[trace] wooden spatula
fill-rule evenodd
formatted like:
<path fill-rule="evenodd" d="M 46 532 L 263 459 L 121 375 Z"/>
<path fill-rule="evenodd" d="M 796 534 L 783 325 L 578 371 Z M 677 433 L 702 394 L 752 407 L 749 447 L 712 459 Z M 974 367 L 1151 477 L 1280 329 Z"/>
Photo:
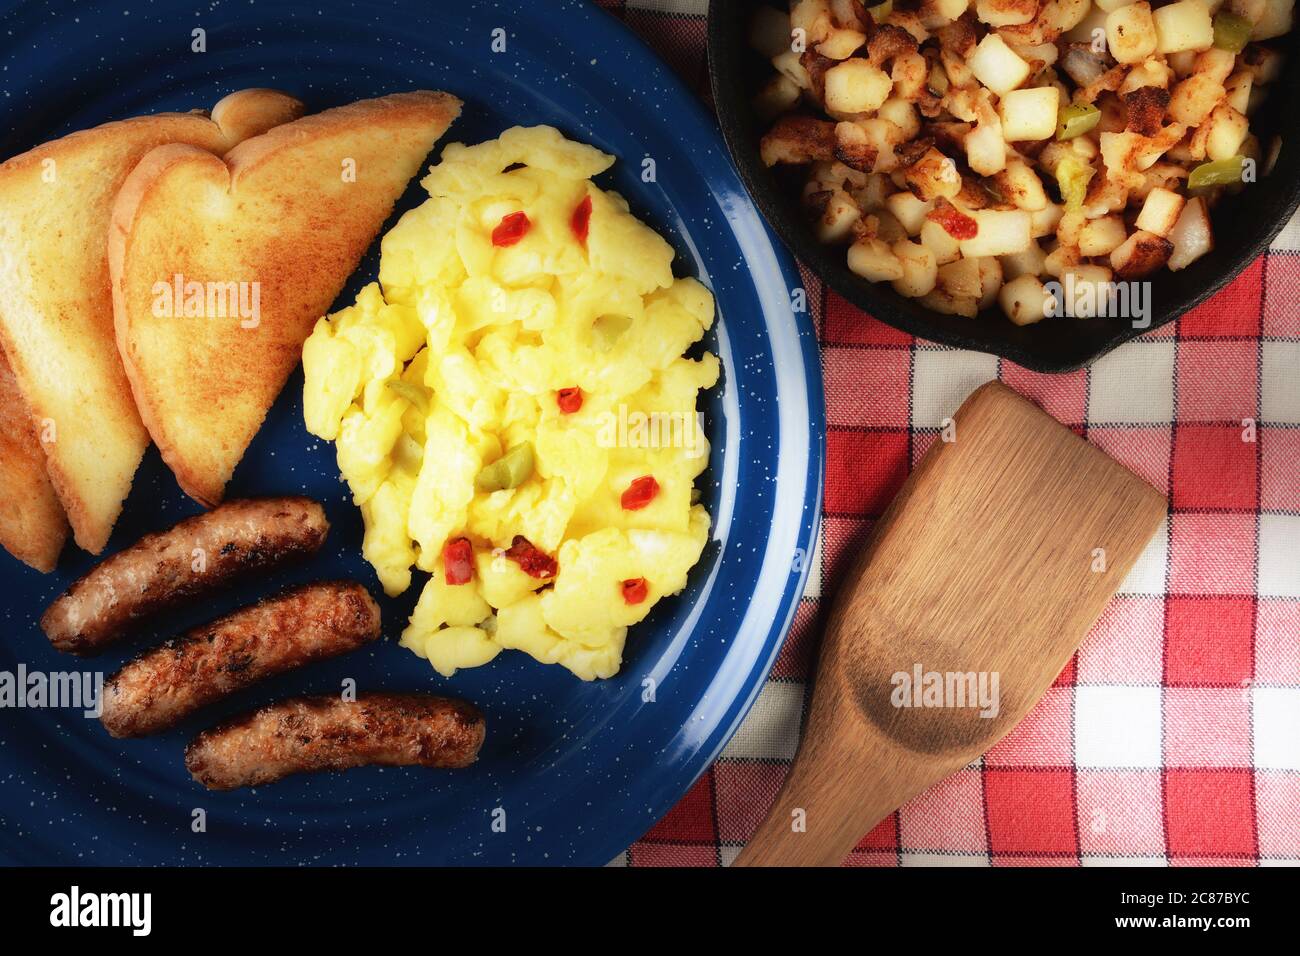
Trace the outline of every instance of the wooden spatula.
<path fill-rule="evenodd" d="M 820 652 L 809 716 L 794 765 L 768 816 L 735 862 L 739 865 L 836 865 L 874 825 L 908 799 L 971 762 L 1009 732 L 1054 681 L 1162 521 L 1167 503 L 1157 491 L 1008 388 L 992 381 L 973 392 L 954 417 L 954 424 L 925 456 L 878 524 L 871 540 L 840 588 Z"/>

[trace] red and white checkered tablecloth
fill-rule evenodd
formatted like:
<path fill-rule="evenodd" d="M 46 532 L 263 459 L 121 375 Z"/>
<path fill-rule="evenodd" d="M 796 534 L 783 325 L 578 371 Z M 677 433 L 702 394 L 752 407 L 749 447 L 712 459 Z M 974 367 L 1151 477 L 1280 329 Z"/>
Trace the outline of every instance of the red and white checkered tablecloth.
<path fill-rule="evenodd" d="M 805 271 L 820 338 L 829 425 L 824 524 L 811 580 L 782 653 L 754 709 L 722 756 L 675 808 L 614 864 L 711 866 L 730 863 L 775 798 L 797 745 L 807 683 L 826 602 L 845 564 L 937 433 L 939 424 L 977 384 L 999 377 L 1145 478 L 1170 498 L 1169 518 L 1073 660 L 1023 723 L 982 759 L 903 807 L 864 838 L 848 860 L 859 865 L 1300 865 L 1300 222 L 1297 217 L 1264 255 L 1213 301 L 1072 374 L 1043 376 L 988 355 L 937 346 L 894 330 L 852 307 Z M 705 0 L 601 0 L 652 45 L 696 90 L 706 90 Z"/>

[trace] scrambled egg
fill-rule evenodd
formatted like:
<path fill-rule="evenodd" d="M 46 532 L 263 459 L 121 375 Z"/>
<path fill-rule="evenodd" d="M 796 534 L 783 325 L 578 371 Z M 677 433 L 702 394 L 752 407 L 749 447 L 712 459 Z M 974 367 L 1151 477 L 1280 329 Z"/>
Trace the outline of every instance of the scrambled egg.
<path fill-rule="evenodd" d="M 632 215 L 624 199 L 589 182 L 613 164 L 614 158 L 545 127 L 509 129 L 497 140 L 471 146 L 452 144 L 422 183 L 432 198 L 405 215 L 383 239 L 379 282 L 363 288 L 355 304 L 319 321 L 304 347 L 304 414 L 309 432 L 337 443 L 338 464 L 365 519 L 363 551 L 390 596 L 410 587 L 413 567 L 431 573 L 400 642 L 445 675 L 490 662 L 504 648 L 524 651 L 543 663 L 558 663 L 586 681 L 618 672 L 628 628 L 643 619 L 659 599 L 682 590 L 708 539 L 711 517 L 695 500 L 694 482 L 708 461 L 696 407 L 697 392 L 716 384 L 720 367 L 716 356 L 683 357 L 714 321 L 713 296 L 696 280 L 671 275 L 672 247 Z"/>

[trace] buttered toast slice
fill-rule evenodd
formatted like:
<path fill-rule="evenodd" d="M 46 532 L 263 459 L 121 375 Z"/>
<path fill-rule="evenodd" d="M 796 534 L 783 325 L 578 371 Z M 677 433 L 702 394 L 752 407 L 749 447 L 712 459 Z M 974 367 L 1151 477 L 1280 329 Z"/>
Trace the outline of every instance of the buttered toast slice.
<path fill-rule="evenodd" d="M 107 541 L 148 441 L 116 348 L 107 256 L 107 239 L 112 208 L 120 186 L 142 156 L 161 144 L 180 143 L 211 153 L 223 153 L 241 140 L 299 116 L 303 105 L 288 95 L 268 90 L 245 90 L 226 97 L 208 115 L 167 113 L 110 123 L 39 146 L 0 165 L 0 339 L 21 392 L 42 434 L 49 478 L 70 520 L 78 545 L 98 554 Z"/>
<path fill-rule="evenodd" d="M 302 344 L 317 319 L 327 312 L 435 143 L 459 113 L 461 102 L 449 94 L 419 91 L 364 101 L 310 115 L 240 144 L 223 159 L 184 145 L 160 147 L 145 157 L 124 184 L 114 208 L 109 241 L 117 342 L 142 419 L 183 489 L 204 505 L 214 505 L 301 355 Z"/>
<path fill-rule="evenodd" d="M 37 427 L 6 358 L 0 349 L 0 545 L 20 561 L 42 572 L 52 572 L 67 537 L 68 521 L 47 476 L 45 453 L 41 446 Z"/>

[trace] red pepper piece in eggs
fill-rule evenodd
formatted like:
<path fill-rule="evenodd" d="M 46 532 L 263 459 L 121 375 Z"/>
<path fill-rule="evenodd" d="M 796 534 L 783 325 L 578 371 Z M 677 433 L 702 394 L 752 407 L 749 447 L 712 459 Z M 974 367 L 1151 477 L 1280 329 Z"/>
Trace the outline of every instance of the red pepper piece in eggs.
<path fill-rule="evenodd" d="M 507 557 L 516 562 L 525 573 L 532 577 L 540 579 L 554 578 L 558 571 L 558 563 L 555 558 L 540 550 L 522 535 L 516 535 L 512 541 L 511 547 L 505 552 Z"/>
<path fill-rule="evenodd" d="M 520 241 L 527 233 L 532 225 L 526 213 L 521 211 L 506 215 L 493 230 L 491 238 L 493 246 L 500 247 L 512 246 Z"/>
<path fill-rule="evenodd" d="M 581 388 L 575 387 L 559 389 L 556 395 L 557 405 L 563 414 L 574 414 L 582 408 L 584 397 Z"/>
<path fill-rule="evenodd" d="M 472 579 L 474 570 L 472 544 L 466 537 L 459 537 L 447 542 L 443 550 L 444 580 L 449 585 L 462 585 L 467 583 Z"/>
<path fill-rule="evenodd" d="M 621 504 L 624 510 L 639 510 L 650 504 L 659 493 L 660 487 L 656 479 L 652 476 L 647 475 L 635 479 L 621 495 Z"/>
<path fill-rule="evenodd" d="M 644 602 L 648 595 L 648 584 L 644 578 L 636 578 L 623 581 L 621 586 L 623 598 L 626 604 L 635 605 Z"/>
<path fill-rule="evenodd" d="M 576 207 L 571 218 L 571 229 L 579 243 L 586 247 L 589 234 L 592 205 L 591 197 L 587 195 Z"/>

